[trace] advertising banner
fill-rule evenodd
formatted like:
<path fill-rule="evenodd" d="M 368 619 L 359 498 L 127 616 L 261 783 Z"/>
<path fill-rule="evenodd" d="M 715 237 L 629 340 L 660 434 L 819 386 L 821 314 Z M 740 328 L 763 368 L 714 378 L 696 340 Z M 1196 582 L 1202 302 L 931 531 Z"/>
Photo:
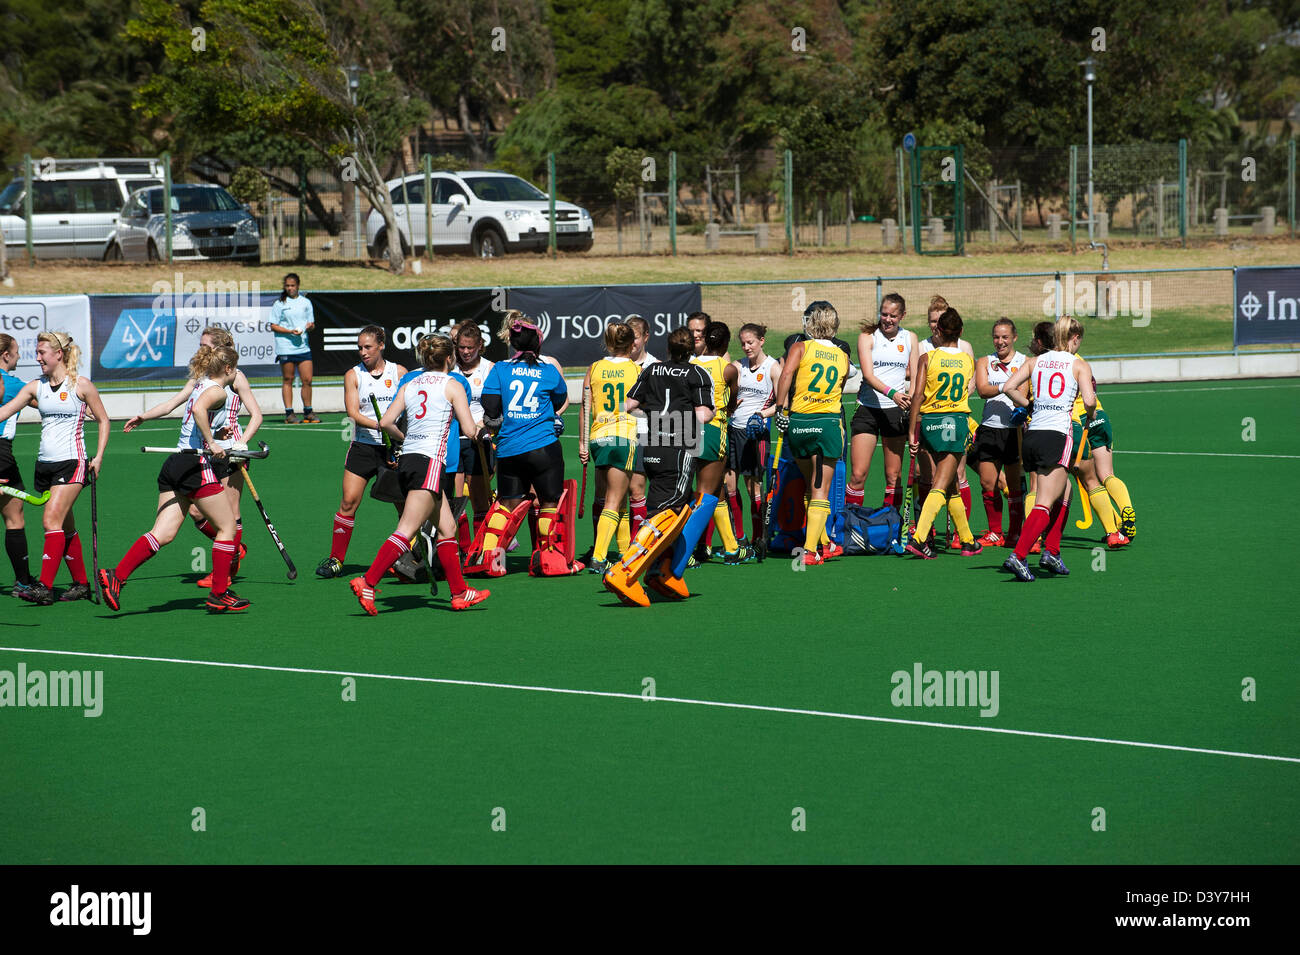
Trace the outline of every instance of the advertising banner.
<path fill-rule="evenodd" d="M 1284 268 L 1236 268 L 1234 275 L 1234 345 L 1275 344 L 1300 342 L 1300 268 L 1288 267 Z"/>
<path fill-rule="evenodd" d="M 13 337 L 19 344 L 19 362 L 13 374 L 26 382 L 41 376 L 36 360 L 37 335 L 44 331 L 62 331 L 68 333 L 81 348 L 83 355 L 79 372 L 93 379 L 95 375 L 90 365 L 91 338 L 90 299 L 87 295 L 62 295 L 58 296 L 8 297 L 0 298 L 0 331 Z"/>

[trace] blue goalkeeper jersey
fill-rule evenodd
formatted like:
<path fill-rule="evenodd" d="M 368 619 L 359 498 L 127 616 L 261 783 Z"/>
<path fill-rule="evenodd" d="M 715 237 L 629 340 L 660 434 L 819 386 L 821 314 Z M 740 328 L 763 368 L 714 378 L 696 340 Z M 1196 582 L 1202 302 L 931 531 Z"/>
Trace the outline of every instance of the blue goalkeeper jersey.
<path fill-rule="evenodd" d="M 503 422 L 498 433 L 497 446 L 499 457 L 517 456 L 558 441 L 554 426 L 556 409 L 564 404 L 568 396 L 567 384 L 558 369 L 545 361 L 530 365 L 522 358 L 496 362 L 483 387 L 483 396 L 495 395 L 501 398 Z"/>
<path fill-rule="evenodd" d="M 3 394 L 0 398 L 0 405 L 7 403 L 15 398 L 26 383 L 9 372 L 0 370 L 0 390 Z M 15 437 L 19 414 L 15 414 L 0 424 L 0 439 L 11 439 Z"/>

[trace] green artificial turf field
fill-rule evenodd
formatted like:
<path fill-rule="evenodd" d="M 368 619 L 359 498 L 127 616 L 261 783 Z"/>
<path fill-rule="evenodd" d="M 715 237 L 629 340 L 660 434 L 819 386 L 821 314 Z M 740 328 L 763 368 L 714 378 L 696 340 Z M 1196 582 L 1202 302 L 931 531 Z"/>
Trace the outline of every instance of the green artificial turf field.
<path fill-rule="evenodd" d="M 318 427 L 269 424 L 261 434 L 274 452 L 252 475 L 301 575 L 291 583 L 249 496 L 244 497 L 245 537 L 251 549 L 236 588 L 253 606 L 240 617 L 207 615 L 191 563 L 208 545 L 191 527 L 129 580 L 120 613 L 82 603 L 40 608 L 5 597 L 0 670 L 102 670 L 102 715 L 69 708 L 0 708 L 0 861 L 15 863 L 819 862 L 1078 863 L 1297 863 L 1300 858 L 1300 684 L 1290 599 L 1300 548 L 1287 511 L 1300 470 L 1300 381 L 1278 380 L 1103 387 L 1102 397 L 1117 434 L 1116 466 L 1136 502 L 1139 535 L 1129 549 L 1100 551 L 1101 529 L 1069 530 L 1063 551 L 1071 576 L 1019 585 L 998 568 L 1006 550 L 926 562 L 893 557 L 844 558 L 798 573 L 786 558 L 738 567 L 711 564 L 688 575 L 694 598 L 641 610 L 619 607 L 594 578 L 528 579 L 520 550 L 484 605 L 459 615 L 423 587 L 384 583 L 378 618 L 365 617 L 348 587 L 395 525 L 392 508 L 367 499 L 358 515 L 345 578 L 320 581 L 311 571 L 328 550 L 345 446 L 337 414 Z M 100 487 L 100 566 L 112 566 L 151 522 L 160 456 L 139 454 L 139 445 L 170 443 L 176 424 L 155 421 L 127 436 L 116 423 Z M 984 717 L 976 706 L 895 707 L 892 674 L 922 669 L 998 671 L 997 715 Z M 37 429 L 21 426 L 14 451 L 29 474 Z M 27 509 L 33 569 L 40 564 L 39 511 Z M 578 475 L 574 413 L 563 442 L 572 476 Z M 877 457 L 866 499 L 880 500 L 881 462 Z M 89 494 L 76 507 L 89 545 Z M 590 543 L 591 521 L 581 521 L 579 549 Z M 977 487 L 973 528 L 985 528 Z M 355 701 L 345 701 L 347 676 L 355 674 Z M 1249 677 L 1257 699 L 1242 700 Z"/>

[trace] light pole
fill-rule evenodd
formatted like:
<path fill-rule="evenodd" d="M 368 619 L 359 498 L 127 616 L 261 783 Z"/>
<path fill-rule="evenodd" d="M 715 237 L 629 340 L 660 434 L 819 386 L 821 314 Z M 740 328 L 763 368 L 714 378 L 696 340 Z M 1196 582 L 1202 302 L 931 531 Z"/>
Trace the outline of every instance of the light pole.
<path fill-rule="evenodd" d="M 352 215 L 354 242 L 354 257 L 361 258 L 362 237 L 363 229 L 360 219 L 360 207 L 358 190 L 355 181 L 351 184 L 353 200 L 353 208 Z M 357 105 L 357 99 L 361 67 L 354 64 L 347 67 L 344 71 L 347 77 L 351 101 L 354 111 Z M 354 128 L 353 133 L 354 155 L 354 164 L 359 163 L 359 158 L 356 154 L 357 139 Z"/>
<path fill-rule="evenodd" d="M 1087 194 L 1088 216 L 1088 233 L 1090 245 L 1094 238 L 1093 177 L 1093 133 L 1092 112 L 1093 84 L 1096 79 L 1096 61 L 1090 56 L 1078 64 L 1084 68 L 1084 78 L 1087 85 Z"/>

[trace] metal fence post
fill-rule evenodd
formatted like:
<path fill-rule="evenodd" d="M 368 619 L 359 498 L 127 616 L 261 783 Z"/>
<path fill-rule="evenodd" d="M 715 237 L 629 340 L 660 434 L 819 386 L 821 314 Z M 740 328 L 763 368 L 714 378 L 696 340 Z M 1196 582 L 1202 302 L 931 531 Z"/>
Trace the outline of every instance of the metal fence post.
<path fill-rule="evenodd" d="M 964 146 L 959 144 L 954 147 L 957 167 L 955 182 L 955 206 L 954 210 L 955 226 L 955 245 L 954 254 L 959 256 L 964 254 L 965 229 L 964 182 L 965 175 L 964 164 Z"/>
<path fill-rule="evenodd" d="M 169 151 L 162 154 L 164 173 L 164 201 L 165 259 L 169 265 L 173 264 L 173 227 L 171 210 L 172 202 L 172 184 L 171 159 Z"/>
<path fill-rule="evenodd" d="M 669 152 L 669 193 L 668 197 L 669 215 L 669 231 L 671 254 L 677 256 L 677 213 L 676 208 L 678 187 L 677 182 L 677 154 L 675 150 Z"/>
<path fill-rule="evenodd" d="M 788 149 L 784 153 L 784 205 L 787 245 L 787 255 L 792 256 L 794 251 L 793 194 L 793 166 L 792 151 Z"/>
<path fill-rule="evenodd" d="M 432 213 L 432 156 L 427 153 L 423 155 L 426 238 L 425 247 L 427 256 L 432 261 L 434 253 L 433 218 Z"/>
<path fill-rule="evenodd" d="M 876 314 L 879 315 L 883 300 L 883 296 L 882 277 L 878 276 L 876 280 Z M 904 247 L 906 244 L 904 241 Z"/>
<path fill-rule="evenodd" d="M 556 259 L 557 253 L 557 238 L 555 216 L 556 171 L 555 166 L 555 157 L 552 151 L 547 158 L 549 206 L 549 216 L 550 220 L 549 231 L 549 246 L 551 257 Z"/>
<path fill-rule="evenodd" d="M 24 197 L 25 245 L 29 267 L 34 265 L 33 228 L 32 224 L 33 208 L 33 179 L 32 160 L 30 154 L 24 154 L 24 163 L 25 191 Z"/>
<path fill-rule="evenodd" d="M 1072 144 L 1070 148 L 1069 169 L 1069 192 L 1070 240 L 1072 253 L 1077 252 L 1076 235 L 1077 207 L 1077 184 L 1078 146 Z"/>
<path fill-rule="evenodd" d="M 1059 318 L 1064 314 L 1063 295 L 1063 291 L 1060 272 L 1055 272 L 1055 289 L 1054 318 Z"/>
<path fill-rule="evenodd" d="M 1187 142 L 1186 138 L 1180 138 L 1178 146 L 1179 166 L 1179 231 L 1182 247 L 1186 249 L 1187 243 Z"/>
<path fill-rule="evenodd" d="M 298 200 L 298 262 L 306 263 L 306 206 L 305 201 L 307 176 L 305 159 L 299 165 Z"/>

